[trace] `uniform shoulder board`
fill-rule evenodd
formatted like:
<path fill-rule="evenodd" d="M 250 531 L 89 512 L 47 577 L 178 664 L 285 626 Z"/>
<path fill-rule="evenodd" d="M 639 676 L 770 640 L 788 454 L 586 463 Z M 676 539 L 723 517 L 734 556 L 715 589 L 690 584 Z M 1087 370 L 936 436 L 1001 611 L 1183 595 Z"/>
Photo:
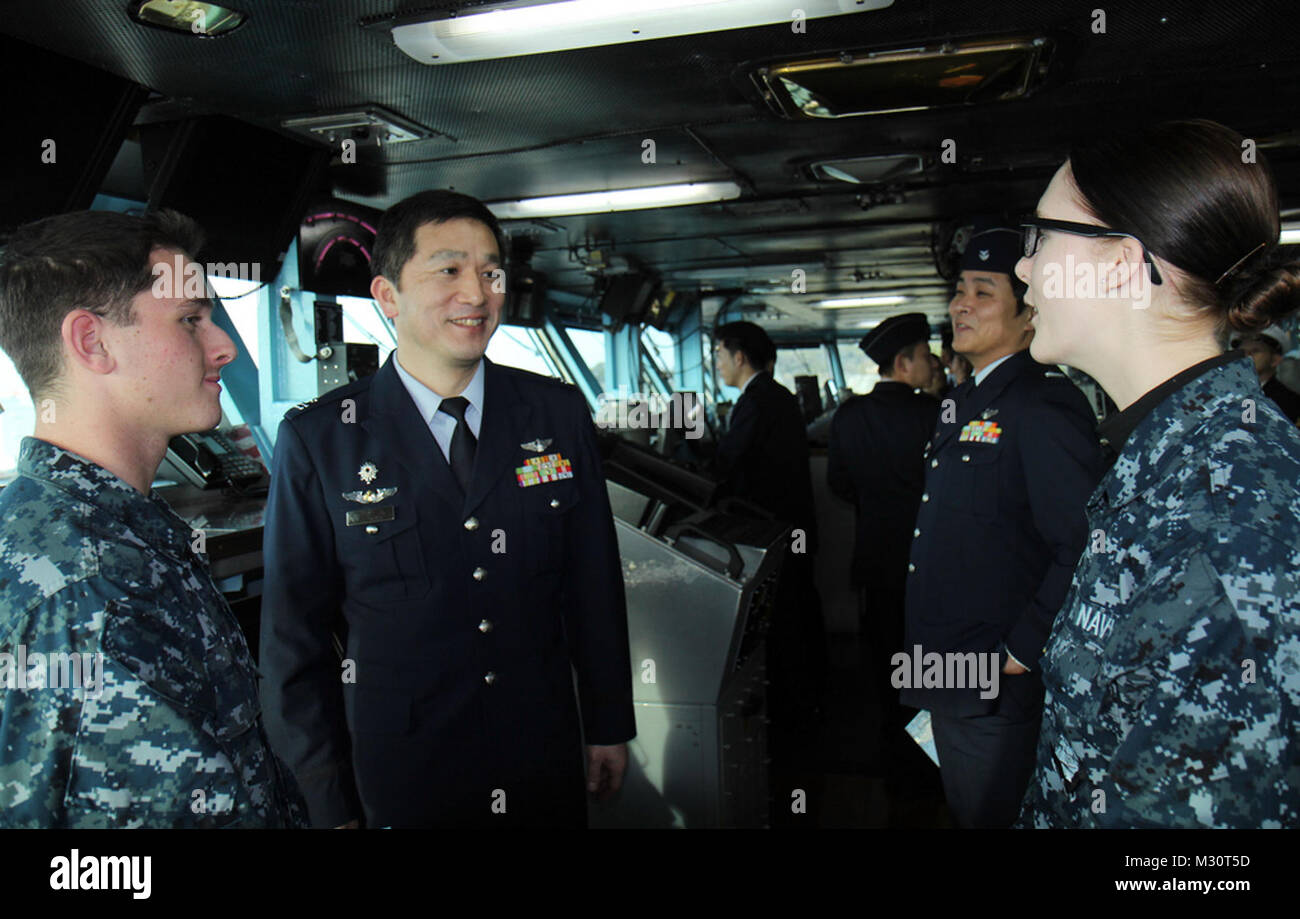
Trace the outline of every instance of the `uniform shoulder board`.
<path fill-rule="evenodd" d="M 1059 371 L 1049 371 L 1043 376 L 1047 379 L 1059 378 L 1060 379 L 1069 379 L 1067 375 Z"/>
<path fill-rule="evenodd" d="M 318 402 L 320 397 L 318 397 L 298 403 L 286 412 L 286 417 L 298 415 Z"/>

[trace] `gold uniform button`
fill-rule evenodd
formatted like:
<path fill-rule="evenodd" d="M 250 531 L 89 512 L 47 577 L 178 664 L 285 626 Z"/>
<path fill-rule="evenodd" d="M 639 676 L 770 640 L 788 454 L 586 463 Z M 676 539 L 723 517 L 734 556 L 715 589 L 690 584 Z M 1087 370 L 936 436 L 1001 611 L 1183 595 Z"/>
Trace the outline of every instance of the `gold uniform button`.
<path fill-rule="evenodd" d="M 558 499 L 552 498 L 550 502 L 550 507 L 554 509 L 559 507 L 560 503 Z"/>
<path fill-rule="evenodd" d="M 931 462 L 931 466 L 932 468 L 936 468 L 938 464 L 938 463 L 937 459 L 933 459 Z"/>
<path fill-rule="evenodd" d="M 909 572 L 915 572 L 916 569 L 914 564 L 910 562 L 908 568 Z"/>
<path fill-rule="evenodd" d="M 481 567 L 477 567 L 472 571 L 472 576 L 475 580 L 480 582 L 483 581 L 486 575 L 486 570 Z"/>
<path fill-rule="evenodd" d="M 913 533 L 914 537 L 919 537 L 921 532 L 919 528 L 915 528 Z"/>
<path fill-rule="evenodd" d="M 493 685 L 496 681 L 497 678 L 494 672 L 489 671 L 484 677 L 485 683 L 488 685 Z"/>
<path fill-rule="evenodd" d="M 929 498 L 928 493 L 924 493 L 921 497 L 922 502 L 928 502 Z"/>
<path fill-rule="evenodd" d="M 493 625 L 489 620 L 483 619 L 478 626 L 478 630 L 482 633 L 487 633 L 493 630 Z"/>
<path fill-rule="evenodd" d="M 970 455 L 968 454 L 963 454 L 961 458 L 963 462 L 969 462 L 970 460 Z"/>
<path fill-rule="evenodd" d="M 379 533 L 379 528 L 374 525 L 369 525 L 365 527 L 365 533 L 372 535 Z"/>
<path fill-rule="evenodd" d="M 467 531 L 474 531 L 478 529 L 479 525 L 479 521 L 474 517 L 470 517 L 462 524 Z"/>

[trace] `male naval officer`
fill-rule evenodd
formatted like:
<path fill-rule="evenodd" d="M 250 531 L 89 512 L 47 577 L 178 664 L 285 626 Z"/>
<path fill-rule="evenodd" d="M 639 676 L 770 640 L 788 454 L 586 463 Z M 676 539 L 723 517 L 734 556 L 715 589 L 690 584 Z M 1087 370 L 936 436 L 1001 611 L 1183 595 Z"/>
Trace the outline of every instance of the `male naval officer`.
<path fill-rule="evenodd" d="M 859 346 L 878 366 L 881 379 L 869 394 L 853 397 L 840 406 L 832 419 L 826 479 L 832 492 L 855 507 L 856 526 L 850 581 L 859 591 L 860 634 L 868 650 L 863 659 L 873 688 L 879 691 L 884 708 L 883 739 L 888 750 L 895 740 L 911 743 L 904 732 L 904 713 L 890 679 L 892 655 L 903 649 L 904 597 L 909 549 L 925 477 L 924 453 L 939 416 L 939 401 L 922 392 L 934 374 L 928 342 L 931 331 L 923 313 L 890 316 L 865 335 Z M 901 757 L 889 756 L 891 771 Z"/>
<path fill-rule="evenodd" d="M 211 319 L 212 301 L 185 288 L 185 273 L 171 269 L 200 250 L 202 233 L 189 218 L 163 210 L 143 217 L 105 212 L 77 212 L 50 217 L 17 229 L 0 262 L 0 341 L 32 395 L 38 418 L 34 435 L 21 441 L 17 478 L 0 494 L 0 826 L 86 828 L 181 827 L 283 827 L 305 823 L 306 813 L 288 770 L 271 752 L 258 706 L 255 666 L 238 625 L 196 547 L 195 533 L 150 488 L 171 436 L 210 429 L 221 421 L 219 375 L 236 354 L 234 343 Z"/>
<path fill-rule="evenodd" d="M 1038 670 L 1045 642 L 1086 539 L 1085 504 L 1103 469 L 1093 416 L 1082 393 L 1057 369 L 1035 363 L 1027 351 L 1033 332 L 1023 295 L 1026 287 L 1012 274 L 1020 253 L 1019 231 L 979 222 L 965 252 L 950 311 L 954 327 L 953 349 L 970 360 L 975 375 L 942 403 L 932 442 L 925 455 L 926 479 L 913 535 L 906 587 L 906 672 L 900 668 L 903 703 L 930 710 L 945 796 L 959 827 L 1006 827 L 1014 821 L 1034 765 L 1044 690 Z M 920 669 L 911 658 L 933 652 L 957 662 L 972 660 L 948 655 L 976 653 L 983 668 L 946 667 L 939 687 L 919 685 L 911 677 Z M 985 674 L 983 685 L 972 686 L 975 671 Z"/>
<path fill-rule="evenodd" d="M 396 327 L 397 351 L 374 376 L 351 383 L 287 414 L 279 429 L 265 531 L 266 576 L 261 647 L 266 716 L 273 743 L 299 776 L 315 826 L 584 826 L 586 821 L 581 743 L 586 742 L 587 789 L 604 798 L 620 787 L 634 727 L 625 605 L 617 545 L 591 415 L 581 394 L 568 384 L 494 364 L 483 357 L 504 305 L 502 235 L 495 219 L 480 201 L 450 191 L 425 191 L 392 206 L 380 223 L 374 253 L 372 295 Z M 342 626 L 343 660 L 334 650 L 334 633 Z M 575 668 L 582 720 L 573 695 Z"/>

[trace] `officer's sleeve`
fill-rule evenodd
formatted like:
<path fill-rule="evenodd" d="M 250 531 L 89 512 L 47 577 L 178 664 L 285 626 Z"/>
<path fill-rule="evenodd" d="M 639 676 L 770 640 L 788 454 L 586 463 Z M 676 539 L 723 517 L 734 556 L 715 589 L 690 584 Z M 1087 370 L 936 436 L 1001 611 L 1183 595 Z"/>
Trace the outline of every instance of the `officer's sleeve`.
<path fill-rule="evenodd" d="M 1211 535 L 1236 557 L 1217 567 L 1201 553 L 1191 557 L 1183 572 L 1169 579 L 1177 588 L 1159 599 L 1159 606 L 1135 609 L 1128 618 L 1159 623 L 1162 608 L 1170 609 L 1169 619 L 1187 623 L 1158 650 L 1158 664 L 1123 673 L 1108 693 L 1120 715 L 1133 722 L 1105 771 L 1105 807 L 1096 818 L 1104 826 L 1275 828 L 1300 826 L 1300 745 L 1296 732 L 1300 701 L 1300 579 L 1294 564 L 1242 566 L 1240 559 L 1289 558 L 1296 552 L 1259 534 L 1234 528 L 1231 533 Z M 1122 711 L 1130 692 L 1145 700 L 1135 712 Z"/>
<path fill-rule="evenodd" d="M 856 504 L 856 494 L 849 468 L 848 458 L 845 454 L 844 431 L 841 421 L 844 416 L 844 406 L 841 406 L 832 417 L 827 458 L 827 484 L 832 493 L 844 501 Z"/>
<path fill-rule="evenodd" d="M 1021 465 L 1033 523 L 1049 550 L 1051 562 L 1030 604 L 1003 640 L 1008 651 L 1025 666 L 1036 671 L 1055 617 L 1068 592 L 1073 572 L 1087 540 L 1086 504 L 1103 472 L 1103 463 L 1092 414 L 1075 385 L 1063 380 L 1057 386 L 1049 382 L 1035 398 L 1023 417 L 1019 445 Z"/>
<path fill-rule="evenodd" d="M 572 463 L 580 498 L 572 513 L 565 515 L 564 619 L 571 660 L 576 671 L 585 743 L 606 746 L 626 742 L 636 735 L 632 697 L 632 680 L 624 589 L 618 544 L 594 428 L 585 399 L 576 391 L 571 392 L 579 446 Z"/>
<path fill-rule="evenodd" d="M 293 772 L 306 799 L 312 823 L 320 827 L 334 827 L 362 816 L 351 765 L 351 747 L 344 713 L 340 662 L 333 646 L 333 630 L 340 618 L 340 571 L 334 552 L 333 534 L 318 474 L 305 446 L 292 422 L 282 421 L 275 446 L 264 533 L 264 580 L 259 665 L 264 677 L 261 689 L 266 728 L 273 748 Z"/>
<path fill-rule="evenodd" d="M 718 444 L 714 462 L 717 473 L 725 481 L 730 478 L 756 440 L 760 421 L 758 408 L 754 397 L 746 399 L 743 394 L 735 403 L 728 421 L 728 428 Z"/>

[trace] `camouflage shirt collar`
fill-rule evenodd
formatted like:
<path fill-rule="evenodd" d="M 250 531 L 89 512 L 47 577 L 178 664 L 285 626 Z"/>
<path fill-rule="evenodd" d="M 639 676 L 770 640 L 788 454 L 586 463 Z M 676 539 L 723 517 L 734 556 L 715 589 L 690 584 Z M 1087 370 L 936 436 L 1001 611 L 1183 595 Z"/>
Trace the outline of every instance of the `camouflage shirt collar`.
<path fill-rule="evenodd" d="M 1123 447 L 1094 497 L 1094 503 L 1104 495 L 1112 506 L 1124 504 L 1160 482 L 1171 473 L 1171 467 L 1195 459 L 1193 433 L 1220 418 L 1240 417 L 1243 399 L 1258 389 L 1257 377 L 1249 360 L 1240 352 L 1230 352 L 1197 364 L 1158 387 L 1141 400 L 1121 414 L 1139 409 L 1137 419 L 1122 419 L 1131 423 L 1112 427 L 1127 434 L 1126 440 L 1112 437 L 1111 442 Z"/>
<path fill-rule="evenodd" d="M 80 501 L 93 506 L 125 524 L 134 535 L 154 548 L 162 549 L 179 558 L 187 557 L 192 531 L 171 509 L 155 490 L 147 497 L 106 469 L 79 455 L 35 437 L 24 437 L 21 443 L 17 467 L 18 474 L 48 483 Z"/>

